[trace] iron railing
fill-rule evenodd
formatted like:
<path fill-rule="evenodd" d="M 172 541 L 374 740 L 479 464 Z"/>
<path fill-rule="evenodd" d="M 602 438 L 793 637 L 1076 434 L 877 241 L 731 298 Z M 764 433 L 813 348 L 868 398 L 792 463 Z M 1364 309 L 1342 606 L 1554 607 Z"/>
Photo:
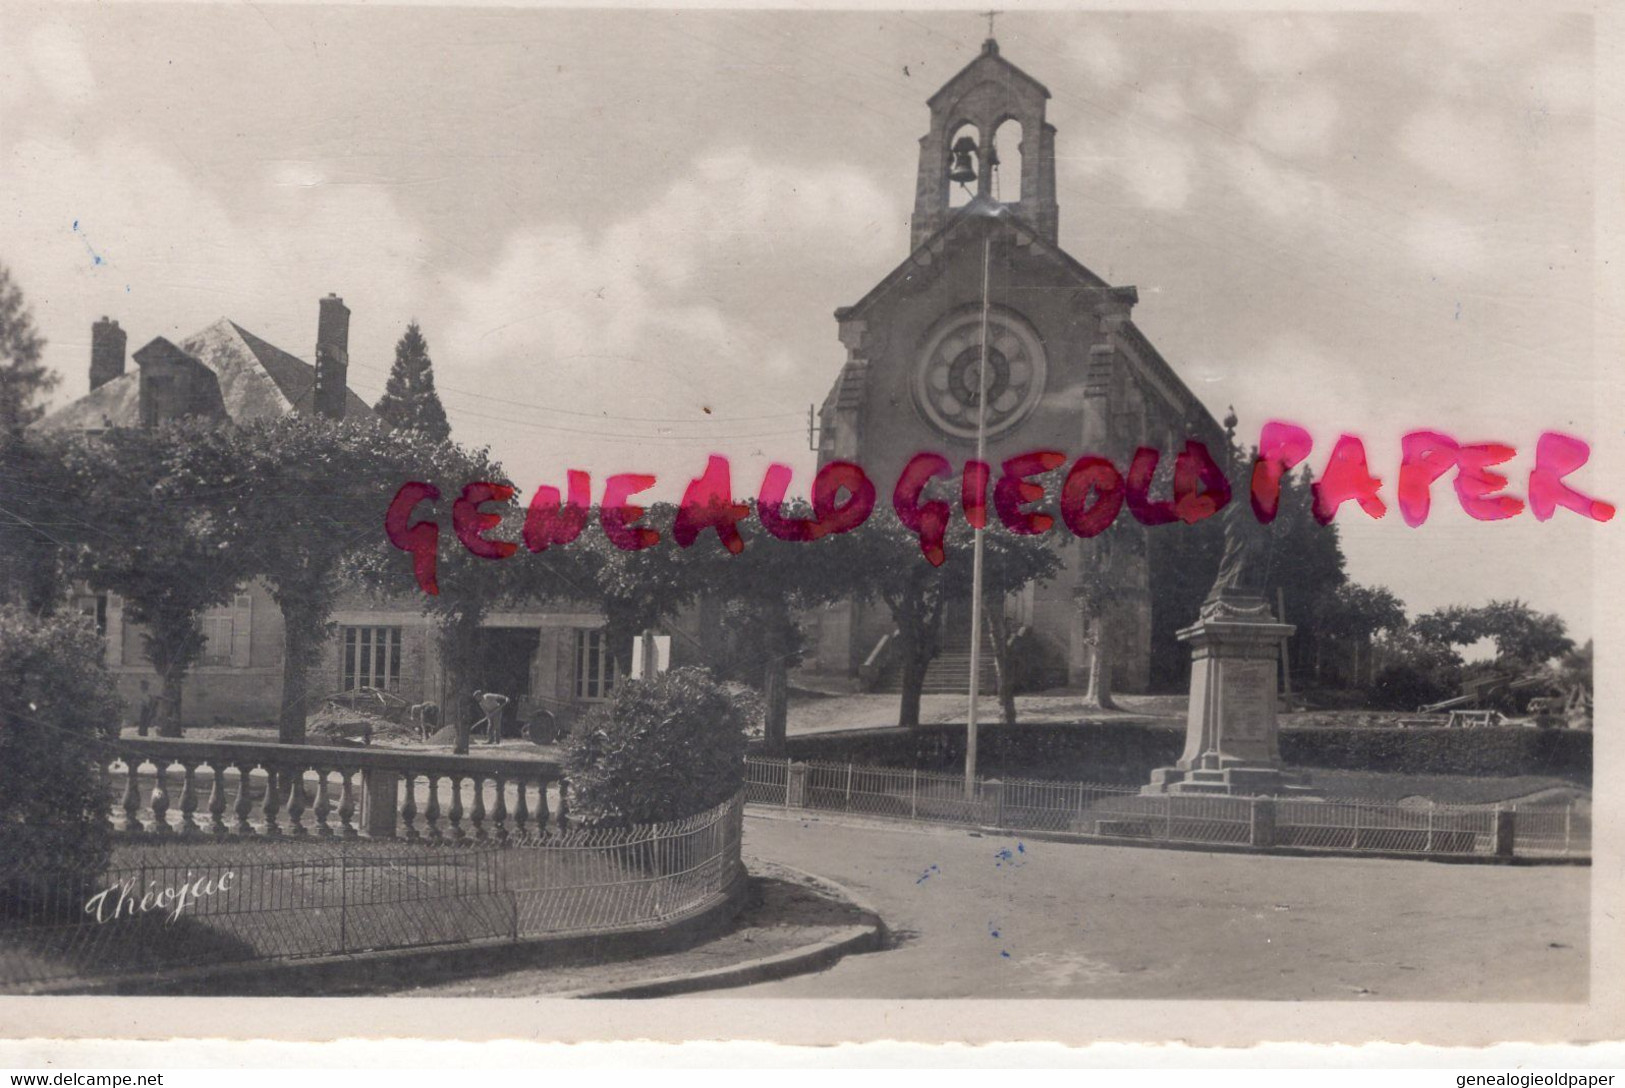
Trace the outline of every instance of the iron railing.
<path fill-rule="evenodd" d="M 200 965 L 610 932 L 670 922 L 700 911 L 728 896 L 744 875 L 740 849 L 743 793 L 711 810 L 677 822 L 620 829 L 572 829 L 490 842 L 415 842 L 338 838 L 146 838 L 118 842 L 110 869 L 90 880 L 48 870 L 0 869 L 0 990 L 26 990 L 45 983 L 134 974 L 151 975 Z"/>
<path fill-rule="evenodd" d="M 963 775 L 846 763 L 807 762 L 747 756 L 745 796 L 750 804 L 834 812 L 887 819 L 1066 833 L 1112 839 L 1428 855 L 1522 856 L 1535 858 L 1590 857 L 1591 818 L 1588 806 L 1398 804 L 1349 799 L 1232 797 L 1219 795 L 1142 794 L 1137 787 L 1064 781 L 978 778 L 968 797 Z"/>

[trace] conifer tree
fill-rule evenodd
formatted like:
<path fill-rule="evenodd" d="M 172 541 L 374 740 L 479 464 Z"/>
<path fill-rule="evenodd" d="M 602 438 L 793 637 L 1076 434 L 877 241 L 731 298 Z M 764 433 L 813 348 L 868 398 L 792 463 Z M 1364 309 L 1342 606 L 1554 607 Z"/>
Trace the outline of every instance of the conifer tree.
<path fill-rule="evenodd" d="M 374 408 L 377 413 L 393 429 L 417 431 L 437 443 L 449 437 L 450 427 L 442 404 L 435 389 L 433 372 L 427 344 L 418 324 L 413 321 L 397 344 L 395 361 L 384 394 Z"/>
<path fill-rule="evenodd" d="M 59 377 L 40 362 L 44 342 L 35 329 L 30 311 L 5 266 L 0 264 L 0 435 L 14 436 L 43 415 L 44 407 L 34 402 L 57 385 Z"/>

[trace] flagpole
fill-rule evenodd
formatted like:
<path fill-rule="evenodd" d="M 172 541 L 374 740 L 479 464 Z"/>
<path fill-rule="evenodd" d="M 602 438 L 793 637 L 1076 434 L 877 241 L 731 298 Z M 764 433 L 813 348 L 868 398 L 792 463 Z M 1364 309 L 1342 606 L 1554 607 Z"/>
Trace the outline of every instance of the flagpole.
<path fill-rule="evenodd" d="M 983 584 L 983 560 L 984 552 L 983 527 L 976 524 L 973 528 L 973 554 L 969 696 L 965 777 L 966 800 L 975 802 L 978 749 L 978 707 Z M 976 460 L 985 464 L 988 337 L 990 278 L 990 258 L 992 231 L 990 222 L 984 240 L 980 354 L 978 378 L 978 406 Z"/>

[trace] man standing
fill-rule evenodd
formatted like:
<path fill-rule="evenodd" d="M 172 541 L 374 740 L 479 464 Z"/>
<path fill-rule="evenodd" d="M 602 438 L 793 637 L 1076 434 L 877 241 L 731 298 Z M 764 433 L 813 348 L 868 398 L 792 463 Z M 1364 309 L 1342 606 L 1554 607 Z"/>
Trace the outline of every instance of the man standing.
<path fill-rule="evenodd" d="M 488 727 L 489 743 L 493 745 L 500 744 L 502 733 L 502 718 L 504 709 L 509 701 L 508 697 L 497 693 L 477 691 L 473 695 L 486 715 L 484 719 Z"/>

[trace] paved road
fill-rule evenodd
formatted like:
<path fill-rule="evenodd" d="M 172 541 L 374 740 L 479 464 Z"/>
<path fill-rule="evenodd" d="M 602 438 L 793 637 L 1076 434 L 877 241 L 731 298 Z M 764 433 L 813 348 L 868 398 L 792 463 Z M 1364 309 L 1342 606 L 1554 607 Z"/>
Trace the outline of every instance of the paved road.
<path fill-rule="evenodd" d="M 833 878 L 871 901 L 901 940 L 892 950 L 847 958 L 826 972 L 719 994 L 725 996 L 912 998 L 1009 997 L 1332 999 L 1579 1001 L 1587 994 L 1589 868 L 1508 867 L 1365 859 L 1274 857 L 1063 844 L 974 836 L 962 830 L 901 828 L 750 816 L 746 822 L 745 853 Z"/>

